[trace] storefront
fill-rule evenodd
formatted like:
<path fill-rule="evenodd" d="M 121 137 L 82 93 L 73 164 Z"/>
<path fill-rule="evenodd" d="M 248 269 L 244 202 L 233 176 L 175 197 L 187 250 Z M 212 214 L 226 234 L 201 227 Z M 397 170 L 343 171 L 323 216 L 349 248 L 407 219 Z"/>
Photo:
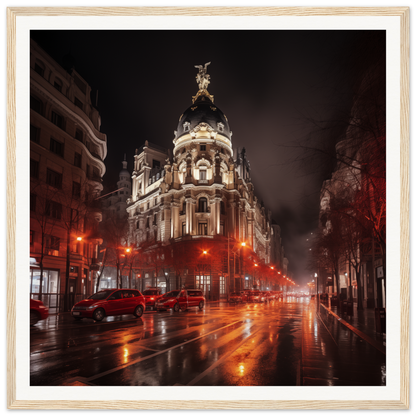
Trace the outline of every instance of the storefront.
<path fill-rule="evenodd" d="M 43 270 L 42 289 L 42 298 L 40 298 L 40 276 L 41 276 L 39 268 L 30 268 L 30 299 L 41 300 L 45 306 L 49 307 L 51 313 L 55 313 L 59 310 L 60 300 L 60 275 L 59 270 L 45 269 Z"/>

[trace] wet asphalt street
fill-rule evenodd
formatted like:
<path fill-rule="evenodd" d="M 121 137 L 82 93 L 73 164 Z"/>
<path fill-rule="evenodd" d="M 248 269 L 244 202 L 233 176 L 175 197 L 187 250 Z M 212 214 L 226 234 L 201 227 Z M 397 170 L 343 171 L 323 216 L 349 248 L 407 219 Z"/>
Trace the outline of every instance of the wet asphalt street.
<path fill-rule="evenodd" d="M 343 385 L 386 385 L 385 356 L 347 329 L 332 330 L 317 316 L 314 302 L 310 303 L 308 298 L 289 298 L 272 301 L 267 304 L 252 304 L 230 305 L 226 303 L 207 305 L 203 312 L 193 308 L 185 312 L 147 312 L 138 320 L 131 315 L 106 318 L 99 323 L 89 319 L 75 322 L 69 314 L 54 315 L 30 328 L 30 382 L 31 386 L 42 385 L 152 386 L 168 385 L 205 386 L 235 385 L 248 386 Z"/>

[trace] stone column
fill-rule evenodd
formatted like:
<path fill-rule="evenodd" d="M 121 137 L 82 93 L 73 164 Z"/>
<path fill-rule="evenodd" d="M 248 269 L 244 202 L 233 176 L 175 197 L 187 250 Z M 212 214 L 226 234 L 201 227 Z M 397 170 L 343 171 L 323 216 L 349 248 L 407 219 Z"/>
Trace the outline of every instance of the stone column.
<path fill-rule="evenodd" d="M 172 238 L 177 238 L 179 235 L 179 202 L 175 201 L 171 203 L 172 220 L 171 223 L 171 234 Z"/>
<path fill-rule="evenodd" d="M 219 234 L 220 234 L 220 225 L 221 211 L 221 207 L 220 202 L 221 204 L 221 198 L 217 197 L 214 199 L 215 203 L 215 214 L 214 231 L 214 235 Z"/>
<path fill-rule="evenodd" d="M 193 222 L 192 203 L 192 198 L 189 196 L 188 195 L 185 199 L 186 205 L 186 234 L 188 235 L 192 234 L 193 226 Z"/>

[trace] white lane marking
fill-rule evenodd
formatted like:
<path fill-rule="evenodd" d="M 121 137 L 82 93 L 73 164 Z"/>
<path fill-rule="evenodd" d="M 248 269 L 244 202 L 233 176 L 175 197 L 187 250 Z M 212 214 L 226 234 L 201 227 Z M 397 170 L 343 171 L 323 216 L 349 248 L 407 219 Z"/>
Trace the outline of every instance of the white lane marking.
<path fill-rule="evenodd" d="M 229 324 L 197 337 L 182 343 L 166 349 L 155 353 L 148 356 L 137 359 L 130 362 L 106 371 L 95 375 L 86 379 L 86 380 L 91 381 L 102 377 L 117 371 L 146 360 L 162 354 L 187 344 L 195 341 L 226 328 L 241 322 L 243 321 L 239 320 L 233 322 Z"/>
<path fill-rule="evenodd" d="M 203 372 L 201 373 L 187 384 L 187 386 L 191 386 L 194 385 L 203 378 L 232 354 L 246 342 L 251 338 L 258 332 L 266 327 L 269 324 L 261 326 L 258 330 L 257 330 L 239 343 L 236 348 L 235 348 L 231 351 L 223 356 L 214 363 Z"/>

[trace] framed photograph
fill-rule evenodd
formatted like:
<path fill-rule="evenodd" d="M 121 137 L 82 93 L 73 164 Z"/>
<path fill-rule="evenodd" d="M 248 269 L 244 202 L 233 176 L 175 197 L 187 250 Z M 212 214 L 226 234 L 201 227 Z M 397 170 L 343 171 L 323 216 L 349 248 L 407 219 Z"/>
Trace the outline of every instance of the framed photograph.
<path fill-rule="evenodd" d="M 143 8 L 8 8 L 7 207 L 8 230 L 7 281 L 8 408 L 20 409 L 409 409 L 409 8 L 163 8 Z"/>

